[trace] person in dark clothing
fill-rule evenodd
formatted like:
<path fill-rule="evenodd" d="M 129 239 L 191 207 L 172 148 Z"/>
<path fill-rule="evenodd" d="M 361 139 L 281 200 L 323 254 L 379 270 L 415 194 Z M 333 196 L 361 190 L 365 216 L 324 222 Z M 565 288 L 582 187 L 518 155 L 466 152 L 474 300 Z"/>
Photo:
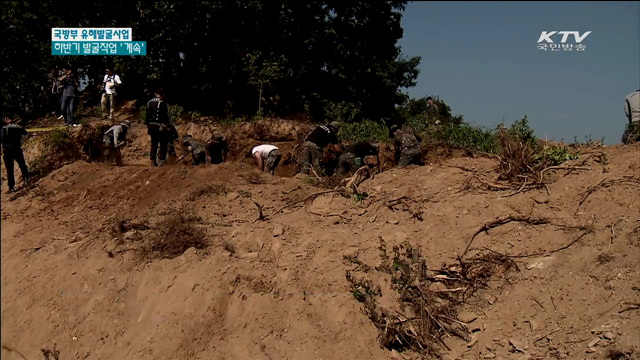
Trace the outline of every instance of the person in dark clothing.
<path fill-rule="evenodd" d="M 228 150 L 228 146 L 226 137 L 221 135 L 213 135 L 211 139 L 207 142 L 206 146 L 208 157 L 209 157 L 208 162 L 210 164 L 218 164 L 226 161 L 227 157 Z"/>
<path fill-rule="evenodd" d="M 168 148 L 168 156 L 173 156 L 173 157 L 177 156 L 175 149 L 174 143 L 179 139 L 179 136 L 176 128 L 173 124 L 169 124 L 169 130 L 168 137 L 169 135 Z"/>
<path fill-rule="evenodd" d="M 334 122 L 330 124 L 319 126 L 308 135 L 303 144 L 302 153 L 302 164 L 301 173 L 308 175 L 312 167 L 317 168 L 320 166 L 320 162 L 322 158 L 322 152 L 324 147 L 329 144 L 332 144 L 334 149 L 337 153 L 342 154 L 343 150 L 339 144 L 337 133 L 339 129 L 339 123 Z"/>
<path fill-rule="evenodd" d="M 148 130 L 151 140 L 150 159 L 153 166 L 161 166 L 165 164 L 167 155 L 168 145 L 171 137 L 169 112 L 168 107 L 164 99 L 164 91 L 158 88 L 155 92 L 155 97 L 147 103 L 145 124 L 147 125 Z"/>
<path fill-rule="evenodd" d="M 185 135 L 183 139 L 183 145 L 192 155 L 192 164 L 195 165 L 204 164 L 208 162 L 206 149 L 204 145 L 200 142 L 196 140 L 190 135 Z"/>
<path fill-rule="evenodd" d="M 22 136 L 27 136 L 27 131 L 22 127 L 14 122 L 14 120 L 10 117 L 5 118 L 6 125 L 0 131 L 0 141 L 2 145 L 3 153 L 3 158 L 6 169 L 8 181 L 8 193 L 15 192 L 14 161 L 17 162 L 22 174 L 25 187 L 29 185 L 29 172 L 24 157 L 22 146 Z"/>
<path fill-rule="evenodd" d="M 74 118 L 74 114 L 79 83 L 75 75 L 71 69 L 66 69 L 65 74 L 58 80 L 61 82 L 63 89 L 62 96 L 61 105 L 62 116 L 64 116 L 65 122 L 67 125 L 78 126 Z"/>
<path fill-rule="evenodd" d="M 346 147 L 345 152 L 339 157 L 337 166 L 336 175 L 343 176 L 351 175 L 358 169 L 364 165 L 364 158 L 367 156 L 375 156 L 379 159 L 377 146 L 368 142 L 359 142 Z"/>
<path fill-rule="evenodd" d="M 48 76 L 47 81 L 47 87 L 46 91 L 48 100 L 48 114 L 54 115 L 61 120 L 64 119 L 61 112 L 61 97 L 63 89 L 62 85 L 59 81 L 59 72 L 57 68 L 52 68 Z"/>
<path fill-rule="evenodd" d="M 105 153 L 105 158 L 110 160 L 110 156 L 113 155 L 117 166 L 121 166 L 122 164 L 121 147 L 126 144 L 126 135 L 128 130 L 130 126 L 130 122 L 128 120 L 124 120 L 121 124 L 113 126 L 106 131 L 103 137 L 103 141 L 106 148 Z"/>
<path fill-rule="evenodd" d="M 421 138 L 413 129 L 407 127 L 403 128 L 398 125 L 393 125 L 390 130 L 389 134 L 394 140 L 396 166 L 401 167 L 405 167 L 411 164 L 422 165 L 422 154 L 420 146 Z"/>

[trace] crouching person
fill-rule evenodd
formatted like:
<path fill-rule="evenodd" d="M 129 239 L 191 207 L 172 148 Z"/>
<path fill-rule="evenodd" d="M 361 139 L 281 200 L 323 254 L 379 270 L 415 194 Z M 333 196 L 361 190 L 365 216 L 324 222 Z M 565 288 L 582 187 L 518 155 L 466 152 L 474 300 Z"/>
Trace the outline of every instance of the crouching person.
<path fill-rule="evenodd" d="M 192 164 L 195 165 L 210 163 L 210 158 L 207 154 L 205 146 L 201 143 L 193 138 L 192 136 L 187 134 L 183 138 L 183 145 L 186 149 L 188 151 L 192 154 Z"/>
<path fill-rule="evenodd" d="M 254 147 L 251 152 L 252 156 L 255 158 L 257 166 L 260 170 L 274 175 L 275 169 L 278 165 L 282 157 L 282 153 L 277 147 L 272 145 L 265 144 Z"/>
<path fill-rule="evenodd" d="M 105 158 L 109 162 L 111 162 L 111 157 L 115 158 L 116 166 L 122 166 L 122 162 L 121 149 L 126 143 L 126 135 L 128 130 L 130 126 L 130 122 L 126 120 L 121 123 L 121 124 L 113 126 L 106 131 L 103 137 L 103 141 L 105 146 Z"/>
<path fill-rule="evenodd" d="M 396 166 L 402 168 L 412 164 L 417 165 L 422 165 L 422 156 L 420 144 L 422 140 L 420 136 L 416 134 L 414 130 L 410 128 L 403 128 L 398 125 L 393 125 L 388 135 L 394 139 L 394 143 Z"/>
<path fill-rule="evenodd" d="M 336 173 L 337 176 L 344 176 L 351 175 L 361 167 L 365 165 L 364 160 L 366 156 L 374 156 L 379 160 L 378 151 L 378 147 L 374 144 L 367 142 L 359 142 L 346 147 L 345 151 L 339 158 Z"/>

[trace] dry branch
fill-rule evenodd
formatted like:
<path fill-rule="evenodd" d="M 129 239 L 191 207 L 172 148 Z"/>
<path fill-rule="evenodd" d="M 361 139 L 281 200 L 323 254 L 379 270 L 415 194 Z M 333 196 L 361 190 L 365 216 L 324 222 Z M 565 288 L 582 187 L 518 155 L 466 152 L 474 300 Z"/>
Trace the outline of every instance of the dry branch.
<path fill-rule="evenodd" d="M 532 225 L 548 224 L 551 220 L 543 218 L 526 217 L 520 216 L 516 216 L 508 215 L 510 216 L 500 217 L 495 219 L 482 225 L 475 231 L 462 254 L 458 257 L 462 258 L 465 256 L 469 248 L 477 235 L 484 231 L 486 231 L 495 227 L 503 225 L 513 221 L 528 223 Z"/>
<path fill-rule="evenodd" d="M 625 184 L 633 184 L 640 185 L 640 178 L 635 177 L 631 176 L 626 176 L 626 177 L 614 179 L 604 179 L 599 182 L 595 185 L 590 187 L 583 193 L 584 195 L 583 199 L 580 202 L 576 212 L 577 213 L 582 205 L 587 199 L 588 197 L 600 188 L 607 188 L 614 185 Z"/>
<path fill-rule="evenodd" d="M 264 220 L 278 213 L 288 207 L 299 203 L 307 201 L 307 200 L 320 195 L 337 192 L 339 190 L 337 189 L 333 189 L 335 190 L 331 190 L 323 191 L 311 194 L 300 200 L 291 202 L 286 204 L 277 210 L 272 213 L 268 215 L 265 215 L 262 220 Z"/>

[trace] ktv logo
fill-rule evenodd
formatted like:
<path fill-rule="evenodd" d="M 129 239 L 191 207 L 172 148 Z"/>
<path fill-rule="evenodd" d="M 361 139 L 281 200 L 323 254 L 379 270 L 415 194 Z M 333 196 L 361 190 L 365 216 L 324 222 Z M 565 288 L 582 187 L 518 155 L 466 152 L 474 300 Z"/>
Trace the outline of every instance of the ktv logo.
<path fill-rule="evenodd" d="M 592 33 L 592 31 L 588 31 L 580 35 L 579 31 L 542 31 L 537 43 L 540 43 L 544 41 L 548 43 L 554 43 L 550 36 L 557 35 L 563 35 L 559 43 L 566 43 L 570 35 L 574 35 L 575 43 L 581 43 L 586 37 Z"/>
<path fill-rule="evenodd" d="M 586 31 L 581 35 L 579 31 L 542 31 L 537 42 L 538 49 L 546 51 L 549 50 L 556 52 L 560 51 L 565 52 L 570 52 L 574 50 L 581 52 L 586 51 L 586 45 L 581 44 L 593 31 Z M 556 43 L 551 37 L 555 35 L 556 41 L 561 34 L 560 42 Z M 573 37 L 574 43 L 567 43 L 571 35 Z"/>

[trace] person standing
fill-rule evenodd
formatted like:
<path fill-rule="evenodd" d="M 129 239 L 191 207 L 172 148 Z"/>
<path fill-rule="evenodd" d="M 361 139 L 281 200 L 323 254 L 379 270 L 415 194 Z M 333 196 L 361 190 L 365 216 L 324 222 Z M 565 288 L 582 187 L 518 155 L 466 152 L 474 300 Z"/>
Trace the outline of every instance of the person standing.
<path fill-rule="evenodd" d="M 58 80 L 61 82 L 63 88 L 62 97 L 62 105 L 61 110 L 66 124 L 75 127 L 79 125 L 75 122 L 74 115 L 75 108 L 78 91 L 79 83 L 75 75 L 71 69 L 67 68 L 64 75 Z"/>
<path fill-rule="evenodd" d="M 148 134 L 151 140 L 150 159 L 153 166 L 161 166 L 165 164 L 167 155 L 168 146 L 170 135 L 170 122 L 168 106 L 164 100 L 164 90 L 160 88 L 155 91 L 155 97 L 147 102 L 145 123 L 148 129 Z"/>
<path fill-rule="evenodd" d="M 261 171 L 267 172 L 274 176 L 275 169 L 278 165 L 282 157 L 282 153 L 275 145 L 264 144 L 254 147 L 251 152 L 252 156 L 256 159 L 256 164 Z"/>
<path fill-rule="evenodd" d="M 426 98 L 428 106 L 427 111 L 429 117 L 434 119 L 433 123 L 437 125 L 440 124 L 440 110 L 438 105 L 434 102 L 432 97 L 430 96 Z"/>
<path fill-rule="evenodd" d="M 640 141 L 640 89 L 628 95 L 625 99 L 624 109 L 627 117 L 628 121 L 627 125 L 622 137 L 622 144 L 628 144 Z"/>
<path fill-rule="evenodd" d="M 63 89 L 59 81 L 59 72 L 57 68 L 52 68 L 47 78 L 47 87 L 46 91 L 48 100 L 48 112 L 47 117 L 49 114 L 53 115 L 60 120 L 64 119 L 61 113 L 61 95 Z"/>
<path fill-rule="evenodd" d="M 8 181 L 8 189 L 7 193 L 11 193 L 15 191 L 14 165 L 14 161 L 17 162 L 22 174 L 22 176 L 25 186 L 28 186 L 29 180 L 29 172 L 25 161 L 21 141 L 22 143 L 22 137 L 27 135 L 27 131 L 22 127 L 14 122 L 13 117 L 6 117 L 5 120 L 6 125 L 0 130 L 0 141 L 2 145 L 3 153 L 3 158 L 6 169 Z"/>
<path fill-rule="evenodd" d="M 116 91 L 116 87 L 122 84 L 120 77 L 116 74 L 109 68 L 106 68 L 106 74 L 103 80 L 103 91 L 101 101 L 101 106 L 102 114 L 103 118 L 106 118 L 108 113 L 109 119 L 113 119 L 115 108 L 115 102 L 117 94 Z"/>

